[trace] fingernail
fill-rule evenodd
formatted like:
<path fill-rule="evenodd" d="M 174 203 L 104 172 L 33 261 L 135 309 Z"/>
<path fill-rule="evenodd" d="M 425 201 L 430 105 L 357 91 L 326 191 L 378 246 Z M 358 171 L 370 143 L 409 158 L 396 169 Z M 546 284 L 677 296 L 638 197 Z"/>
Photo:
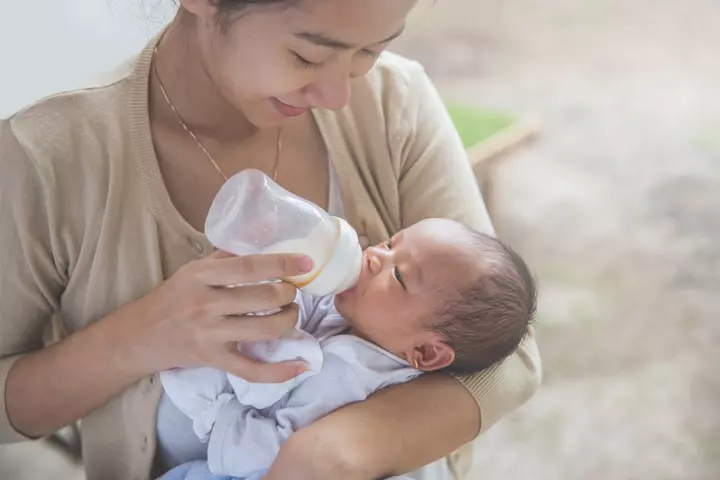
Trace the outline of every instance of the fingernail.
<path fill-rule="evenodd" d="M 314 264 L 311 258 L 307 256 L 302 256 L 300 259 L 300 268 L 302 272 L 303 273 L 307 273 L 313 270 Z"/>

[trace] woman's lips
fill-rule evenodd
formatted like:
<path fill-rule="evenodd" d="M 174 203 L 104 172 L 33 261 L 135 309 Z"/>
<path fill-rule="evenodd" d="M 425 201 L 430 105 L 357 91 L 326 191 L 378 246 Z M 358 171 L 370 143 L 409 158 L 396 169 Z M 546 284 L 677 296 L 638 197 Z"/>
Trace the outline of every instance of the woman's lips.
<path fill-rule="evenodd" d="M 296 117 L 301 115 L 305 113 L 310 109 L 306 108 L 302 108 L 289 105 L 281 101 L 276 98 L 272 98 L 271 101 L 276 109 L 283 115 L 289 117 Z"/>

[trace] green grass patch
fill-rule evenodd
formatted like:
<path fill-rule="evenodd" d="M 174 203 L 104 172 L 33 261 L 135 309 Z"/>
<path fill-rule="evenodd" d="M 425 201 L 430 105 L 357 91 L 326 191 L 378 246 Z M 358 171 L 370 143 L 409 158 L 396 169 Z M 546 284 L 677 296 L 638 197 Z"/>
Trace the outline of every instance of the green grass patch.
<path fill-rule="evenodd" d="M 446 106 L 451 117 L 459 133 L 465 147 L 469 148 L 499 132 L 507 128 L 518 120 L 517 118 L 509 114 L 496 111 L 488 110 L 453 102 L 448 102 Z"/>

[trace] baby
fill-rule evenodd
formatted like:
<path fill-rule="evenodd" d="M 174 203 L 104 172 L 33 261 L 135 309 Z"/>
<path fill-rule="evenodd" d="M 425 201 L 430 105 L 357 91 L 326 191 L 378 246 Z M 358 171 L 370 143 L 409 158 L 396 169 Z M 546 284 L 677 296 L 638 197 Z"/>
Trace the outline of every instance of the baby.
<path fill-rule="evenodd" d="M 363 400 L 378 389 L 411 380 L 424 372 L 444 371 L 461 374 L 480 371 L 502 360 L 512 352 L 525 336 L 535 311 L 536 289 L 533 278 L 522 258 L 495 238 L 474 231 L 450 220 L 428 219 L 401 231 L 389 241 L 365 250 L 361 275 L 355 287 L 334 297 L 314 298 L 299 293 L 301 335 L 313 335 L 321 365 L 287 385 L 278 400 L 269 405 L 246 400 L 253 386 L 272 388 L 255 384 L 245 385 L 232 382 L 227 374 L 213 369 L 199 369 L 164 372 L 163 381 L 167 395 L 193 422 L 196 435 L 207 444 L 208 474 L 257 479 L 268 469 L 282 445 L 292 433 L 343 405 Z M 180 468 L 167 473 L 166 479 L 190 479 L 193 475 Z M 293 338 L 300 346 L 305 340 L 294 331 L 283 346 L 293 349 Z"/>

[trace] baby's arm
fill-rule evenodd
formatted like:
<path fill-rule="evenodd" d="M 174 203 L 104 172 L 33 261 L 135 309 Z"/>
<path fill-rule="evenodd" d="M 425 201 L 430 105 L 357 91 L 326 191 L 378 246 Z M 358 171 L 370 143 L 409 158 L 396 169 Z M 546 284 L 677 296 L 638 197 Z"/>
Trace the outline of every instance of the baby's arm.
<path fill-rule="evenodd" d="M 371 393 L 375 386 L 359 381 L 352 367 L 336 355 L 328 354 L 325 358 L 322 371 L 318 374 L 307 379 L 291 392 L 286 402 L 266 416 L 254 408 L 242 405 L 234 399 L 221 408 L 211 435 L 208 447 L 208 462 L 210 470 L 216 475 L 228 475 L 243 478 L 270 468 L 282 445 L 294 432 L 336 409 L 346 404 L 363 400 Z"/>
<path fill-rule="evenodd" d="M 232 390 L 226 373 L 218 369 L 206 367 L 162 371 L 160 377 L 165 393 L 177 407 L 181 411 L 192 420 L 194 433 L 202 441 L 206 441 L 215 421 L 218 409 L 232 397 Z"/>

